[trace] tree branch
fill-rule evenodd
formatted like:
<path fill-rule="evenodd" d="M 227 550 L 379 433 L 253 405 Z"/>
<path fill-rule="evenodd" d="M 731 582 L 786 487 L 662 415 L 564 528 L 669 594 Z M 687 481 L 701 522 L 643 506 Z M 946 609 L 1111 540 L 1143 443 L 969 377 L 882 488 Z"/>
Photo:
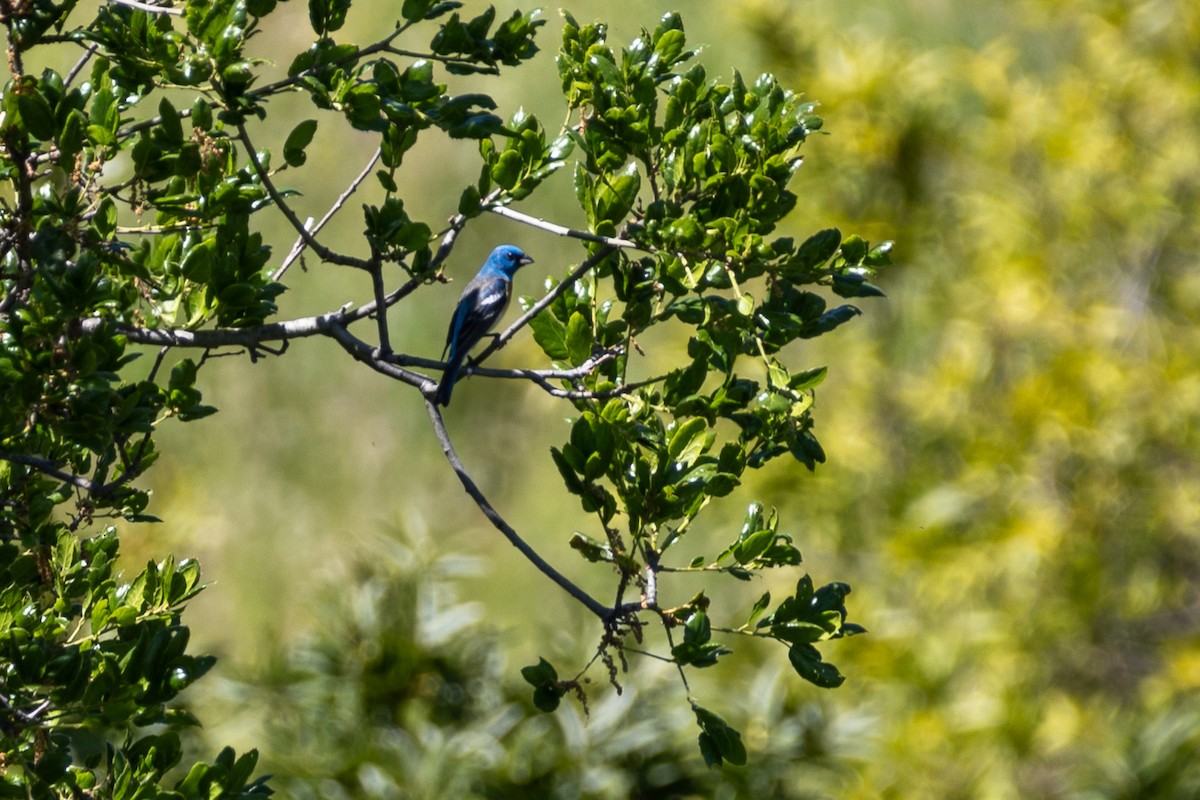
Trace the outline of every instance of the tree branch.
<path fill-rule="evenodd" d="M 315 224 L 311 229 L 305 228 L 314 237 L 344 205 L 370 173 L 381 155 L 381 149 L 377 148 L 363 169 L 337 199 L 320 221 Z M 278 281 L 296 259 L 300 257 L 309 244 L 302 234 L 297 239 L 288 255 L 278 269 L 272 275 L 272 280 Z"/>
<path fill-rule="evenodd" d="M 11 463 L 30 467 L 46 475 L 70 484 L 80 489 L 93 493 L 101 493 L 106 487 L 91 480 L 80 476 L 61 471 L 56 463 L 50 460 L 38 457 L 0 451 L 0 460 L 7 461 Z"/>
<path fill-rule="evenodd" d="M 372 268 L 373 262 L 337 253 L 319 242 L 306 228 L 275 187 L 269 175 L 262 165 L 255 148 L 244 125 L 239 123 L 237 127 L 238 137 L 246 149 L 248 158 L 275 205 L 298 233 L 301 239 L 326 262 L 368 270 Z"/>
<path fill-rule="evenodd" d="M 119 5 L 124 5 L 139 10 L 150 13 L 182 16 L 184 13 L 183 9 L 165 6 L 161 6 L 142 2 L 138 0 L 110 0 Z"/>
<path fill-rule="evenodd" d="M 341 320 L 332 320 L 328 332 L 352 357 L 385 375 L 418 388 L 427 399 L 436 389 L 436 383 L 427 376 L 402 368 L 388 358 L 386 353 L 351 334 Z"/>
<path fill-rule="evenodd" d="M 117 332 L 131 342 L 146 345 L 211 349 L 225 347 L 255 347 L 269 341 L 282 341 L 316 335 L 332 335 L 331 327 L 335 322 L 345 327 L 374 314 L 380 305 L 374 300 L 353 309 L 347 307 L 320 315 L 244 328 L 224 328 L 200 330 L 143 328 L 123 323 L 112 323 Z M 414 291 L 423 281 L 413 278 L 383 297 L 384 308 L 390 307 Z M 79 332 L 90 336 L 109 321 L 96 316 L 80 321 Z"/>
<path fill-rule="evenodd" d="M 609 620 L 612 610 L 591 596 L 549 564 L 531 547 L 517 533 L 490 504 L 466 471 L 450 440 L 437 405 L 427 395 L 425 405 L 435 432 L 447 459 L 468 494 L 496 529 L 539 570 L 601 620 Z"/>
<path fill-rule="evenodd" d="M 647 252 L 655 252 L 654 250 L 627 239 L 610 237 L 570 228 L 522 213 L 506 206 L 495 206 L 488 209 L 493 213 L 531 226 L 556 235 L 604 244 L 612 248 L 621 248 L 641 250 Z"/>

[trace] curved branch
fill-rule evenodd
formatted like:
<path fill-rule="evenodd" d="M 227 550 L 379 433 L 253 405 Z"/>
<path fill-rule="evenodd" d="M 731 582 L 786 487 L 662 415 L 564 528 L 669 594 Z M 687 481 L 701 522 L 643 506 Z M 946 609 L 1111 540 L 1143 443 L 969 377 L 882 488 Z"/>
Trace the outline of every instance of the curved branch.
<path fill-rule="evenodd" d="M 373 346 L 351 334 L 342 320 L 332 320 L 328 333 L 354 358 L 381 373 L 417 388 L 428 398 L 436 389 L 437 384 L 431 379 L 419 373 L 405 369 L 393 363 L 381 349 Z"/>
<path fill-rule="evenodd" d="M 548 563 L 531 547 L 517 533 L 490 504 L 465 469 L 450 440 L 437 405 L 427 396 L 425 400 L 426 409 L 445 456 L 468 494 L 496 529 L 539 570 L 601 620 L 609 620 L 613 610 L 594 598 Z"/>

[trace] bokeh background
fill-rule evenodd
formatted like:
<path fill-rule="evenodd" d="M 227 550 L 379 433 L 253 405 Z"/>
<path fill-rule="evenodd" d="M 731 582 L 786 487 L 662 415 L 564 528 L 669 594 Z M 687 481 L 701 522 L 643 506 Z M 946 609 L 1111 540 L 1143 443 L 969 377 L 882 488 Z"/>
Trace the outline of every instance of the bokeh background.
<path fill-rule="evenodd" d="M 782 233 L 801 237 L 828 226 L 896 243 L 895 264 L 876 281 L 890 294 L 851 324 L 790 354 L 792 364 L 831 367 L 817 397 L 817 431 L 830 459 L 816 474 L 778 462 L 754 477 L 697 534 L 727 541 L 751 498 L 776 506 L 816 580 L 851 583 L 850 615 L 871 633 L 824 648 L 849 679 L 840 690 L 820 691 L 798 680 L 775 650 L 746 648 L 694 687 L 699 697 L 745 733 L 752 765 L 712 773 L 702 766 L 682 688 L 652 662 L 637 660 L 621 697 L 596 681 L 588 721 L 575 706 L 543 718 L 528 709 L 516 670 L 543 655 L 570 670 L 589 659 L 598 634 L 589 620 L 502 541 L 465 497 L 444 462 L 416 394 L 352 363 L 332 343 L 300 341 L 281 359 L 214 359 L 201 372 L 201 387 L 219 415 L 163 431 L 152 510 L 169 523 L 124 541 L 134 561 L 171 551 L 200 558 L 213 585 L 188 612 L 197 643 L 223 659 L 191 697 L 206 723 L 199 744 L 258 746 L 287 797 L 487 797 L 1200 798 L 1200 6 L 1186 0 L 1027 0 L 1012 2 L 750 0 L 742 3 L 572 2 L 579 20 L 607 19 L 616 46 L 676 8 L 711 75 L 772 73 L 821 104 L 827 135 L 813 137 L 793 186 L 801 201 Z M 561 489 L 547 449 L 567 436 L 566 410 L 523 384 L 473 380 L 459 387 L 447 421 L 466 462 L 497 507 L 553 561 L 599 587 L 606 581 L 565 546 L 585 520 Z M 489 217 L 467 228 L 449 269 L 459 284 L 433 287 L 391 314 L 396 347 L 436 357 L 459 287 L 495 242 L 517 241 L 538 259 L 517 281 L 526 294 L 580 256 L 575 245 Z M 277 148 L 295 121 L 323 119 L 310 156 L 320 167 L 295 174 L 301 215 L 320 216 L 373 148 L 298 98 L 255 143 Z M 422 149 L 403 171 L 410 211 L 432 221 L 447 219 L 476 170 L 469 142 Z M 455 84 L 493 93 L 505 114 L 522 105 L 554 128 L 563 117 L 553 60 L 562 19 L 549 7 L 538 59 L 506 79 Z M 283 316 L 324 311 L 370 294 L 362 278 L 313 262 L 289 273 Z M 257 44 L 280 72 L 306 41 L 289 41 L 287 17 L 306 13 L 295 1 L 279 10 Z M 579 227 L 566 171 L 520 209 Z M 356 5 L 340 40 L 369 42 L 391 23 L 389 4 Z M 353 250 L 361 225 L 355 200 L 330 231 L 334 242 Z M 540 364 L 532 343 L 518 341 L 498 355 L 499 365 Z M 292 242 L 283 228 L 269 232 L 281 255 Z"/>

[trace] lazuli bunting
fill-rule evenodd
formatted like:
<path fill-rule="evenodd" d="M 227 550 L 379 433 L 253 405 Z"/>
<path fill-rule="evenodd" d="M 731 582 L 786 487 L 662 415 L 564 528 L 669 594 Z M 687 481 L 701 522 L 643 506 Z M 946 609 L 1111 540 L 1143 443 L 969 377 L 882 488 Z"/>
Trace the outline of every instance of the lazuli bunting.
<path fill-rule="evenodd" d="M 436 395 L 436 403 L 447 407 L 463 361 L 473 346 L 490 331 L 506 310 L 512 295 L 512 279 L 517 270 L 534 261 L 519 248 L 511 245 L 502 245 L 494 249 L 477 274 L 466 286 L 459 300 L 449 327 L 443 357 L 446 364 Z"/>

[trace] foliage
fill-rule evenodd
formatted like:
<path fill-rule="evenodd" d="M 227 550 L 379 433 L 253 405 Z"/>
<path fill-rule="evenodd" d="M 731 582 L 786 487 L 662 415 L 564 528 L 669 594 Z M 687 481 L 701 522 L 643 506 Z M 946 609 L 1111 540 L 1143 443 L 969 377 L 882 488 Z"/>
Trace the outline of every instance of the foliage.
<path fill-rule="evenodd" d="M 456 586 L 484 566 L 462 555 L 430 559 L 430 542 L 377 540 L 327 590 L 322 614 L 298 646 L 280 649 L 243 684 L 243 715 L 265 706 L 274 710 L 264 732 L 280 792 L 294 799 L 393 796 L 436 798 L 590 798 L 763 796 L 795 799 L 816 797 L 817 778 L 833 771 L 826 756 L 836 737 L 819 713 L 796 713 L 806 698 L 776 665 L 740 671 L 748 703 L 731 717 L 756 741 L 752 769 L 707 770 L 696 748 L 695 719 L 698 715 L 663 691 L 672 678 L 666 669 L 644 673 L 624 694 L 593 698 L 586 719 L 577 704 L 546 716 L 508 665 L 502 634 L 492 626 L 481 603 L 459 601 Z"/>
<path fill-rule="evenodd" d="M 838 127 L 804 169 L 825 189 L 810 207 L 802 195 L 796 216 L 821 212 L 828 220 L 880 220 L 908 248 L 888 280 L 892 301 L 848 335 L 857 354 L 823 395 L 822 431 L 838 443 L 839 459 L 819 474 L 803 505 L 814 532 L 807 550 L 837 552 L 859 581 L 875 588 L 855 606 L 874 634 L 838 661 L 850 675 L 872 675 L 871 687 L 830 696 L 832 720 L 875 719 L 871 734 L 835 756 L 859 764 L 858 779 L 825 786 L 836 797 L 1195 797 L 1200 790 L 1195 733 L 1200 711 L 1195 577 L 1200 558 L 1200 473 L 1196 255 L 1200 241 L 1200 159 L 1196 8 L 1187 2 L 1029 3 L 947 11 L 914 4 L 870 3 L 835 13 L 827 3 L 757 4 L 744 16 L 781 79 L 803 78 Z M 762 492 L 781 488 L 770 476 Z"/>
<path fill-rule="evenodd" d="M 128 582 L 114 573 L 115 527 L 92 532 L 98 521 L 154 522 L 142 476 L 158 457 L 153 434 L 165 420 L 196 421 L 213 413 L 196 387 L 199 372 L 217 355 L 282 356 L 289 342 L 329 336 L 357 361 L 419 392 L 454 471 L 478 507 L 535 565 L 597 618 L 597 655 L 573 677 L 562 678 L 548 661 L 524 671 L 538 707 L 549 711 L 568 692 L 586 705 L 584 674 L 603 663 L 613 684 L 654 621 L 666 643 L 658 658 L 675 666 L 697 727 L 700 752 L 709 766 L 748 760 L 741 734 L 691 696 L 686 668 L 711 668 L 739 635 L 780 644 L 796 674 L 819 687 L 843 682 L 815 645 L 864 630 L 846 620 L 846 583 L 816 586 L 806 574 L 783 599 L 764 594 L 746 615 L 715 608 L 704 590 L 674 609 L 659 606 L 659 588 L 681 572 L 746 581 L 757 570 L 798 567 L 801 554 L 774 511 L 754 502 L 737 537 L 712 558 L 675 556 L 699 514 L 768 462 L 787 453 L 811 470 L 826 457 L 813 432 L 812 400 L 825 368 L 792 370 L 782 356 L 789 344 L 828 333 L 861 313 L 851 304 L 828 307 L 819 286 L 847 299 L 880 295 L 869 279 L 890 250 L 829 228 L 799 240 L 773 234 L 798 199 L 789 188 L 806 137 L 821 126 L 812 106 L 771 78 L 711 80 L 687 48 L 680 16 L 670 13 L 619 53 L 607 47 L 605 25 L 581 25 L 567 13 L 557 64 L 570 120 L 556 135 L 524 111 L 502 120 L 486 93 L 452 94 L 441 76 L 492 76 L 531 59 L 542 19 L 520 11 L 499 22 L 493 7 L 467 20 L 454 3 L 404 2 L 394 28 L 370 45 L 337 42 L 351 4 L 337 0 L 311 0 L 307 11 L 315 39 L 273 83 L 246 45 L 280 9 L 274 0 L 193 0 L 180 9 L 114 1 L 82 20 L 73 3 L 6 5 L 10 78 L 1 101 L 4 197 L 0 315 L 0 494 L 4 562 L 2 700 L 5 790 L 27 796 L 249 796 L 270 791 L 254 772 L 257 754 L 223 753 L 180 774 L 179 731 L 196 720 L 168 702 L 213 664 L 189 653 L 180 613 L 201 586 L 196 562 L 163 559 Z M 491 505 L 458 458 L 423 372 L 440 364 L 393 349 L 387 310 L 436 283 L 462 229 L 485 211 L 550 230 L 507 206 L 536 190 L 573 155 L 576 196 L 588 222 L 583 259 L 464 372 L 530 380 L 575 409 L 567 441 L 551 453 L 566 488 L 594 518 L 598 536 L 575 535 L 575 549 L 611 575 L 616 601 L 602 604 L 534 552 Z M 308 151 L 322 124 L 363 132 L 379 143 L 362 178 L 373 177 L 383 199 L 363 204 L 362 255 L 335 249 L 293 210 L 294 192 L 276 183 L 310 164 Z M 432 136 L 478 142 L 479 179 L 453 191 L 459 211 L 441 230 L 406 210 L 400 170 L 419 139 Z M 277 320 L 287 270 L 305 250 L 326 264 L 360 272 L 371 299 L 314 316 Z M 542 370 L 486 370 L 477 364 L 527 324 L 552 366 Z M 658 326 L 687 338 L 686 357 L 668 353 L 666 370 L 641 375 L 632 355 Z M 278 134 L 269 124 L 273 100 L 286 92 L 306 95 L 319 115 Z M 279 262 L 263 234 L 264 218 L 282 218 L 300 239 L 291 255 Z M 27 71 L 25 65 L 60 44 L 80 54 L 71 70 Z M 160 348 L 144 374 L 134 367 L 141 345 Z M 280 141 L 282 164 L 254 143 L 260 137 Z M 333 205 L 331 217 L 360 186 L 358 180 Z M 202 350 L 196 360 L 171 354 L 184 347 Z"/>

